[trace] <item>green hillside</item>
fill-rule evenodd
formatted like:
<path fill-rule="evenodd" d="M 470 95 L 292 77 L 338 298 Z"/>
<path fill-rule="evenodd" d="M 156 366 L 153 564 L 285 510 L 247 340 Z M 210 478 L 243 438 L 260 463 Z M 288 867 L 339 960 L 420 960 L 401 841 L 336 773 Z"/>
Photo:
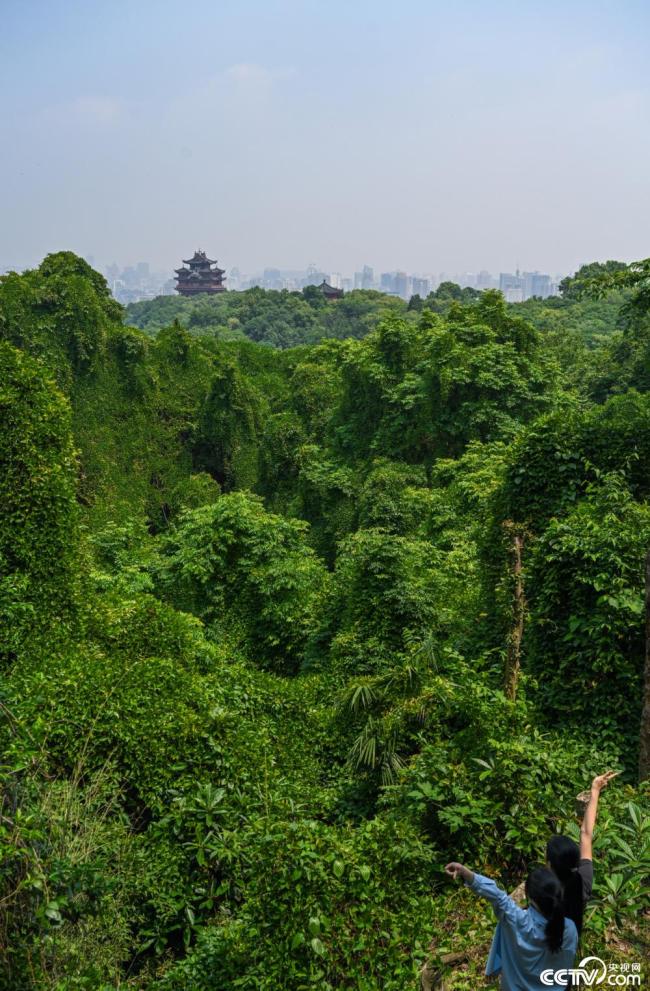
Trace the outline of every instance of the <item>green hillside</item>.
<path fill-rule="evenodd" d="M 463 859 L 514 887 L 542 854 L 550 832 L 575 831 L 574 798 L 606 766 L 624 772 L 603 797 L 595 848 L 597 888 L 584 925 L 583 948 L 607 960 L 640 960 L 647 949 L 650 808 L 638 771 L 645 640 L 644 570 L 650 539 L 650 317 L 647 265 L 601 272 L 565 288 L 564 298 L 508 306 L 498 292 L 430 297 L 420 306 L 363 291 L 328 305 L 313 295 L 251 291 L 195 301 L 163 297 L 122 311 L 99 274 L 70 252 L 49 255 L 36 270 L 0 277 L 0 665 L 0 788 L 0 986 L 17 991 L 188 991 L 418 988 L 418 971 L 429 955 L 468 951 L 447 981 L 450 991 L 488 987 L 481 973 L 494 922 L 487 908 L 447 885 L 441 865 Z M 512 564 L 515 546 L 523 548 L 521 580 Z M 516 581 L 521 581 L 525 606 L 517 612 Z"/>

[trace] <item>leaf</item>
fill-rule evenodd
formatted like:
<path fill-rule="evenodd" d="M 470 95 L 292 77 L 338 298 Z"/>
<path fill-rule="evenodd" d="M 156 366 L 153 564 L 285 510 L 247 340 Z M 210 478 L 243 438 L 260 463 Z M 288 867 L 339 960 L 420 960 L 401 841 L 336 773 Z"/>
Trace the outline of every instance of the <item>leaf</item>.
<path fill-rule="evenodd" d="M 62 923 L 63 919 L 57 901 L 50 901 L 45 908 L 45 915 L 52 921 L 58 923 Z"/>

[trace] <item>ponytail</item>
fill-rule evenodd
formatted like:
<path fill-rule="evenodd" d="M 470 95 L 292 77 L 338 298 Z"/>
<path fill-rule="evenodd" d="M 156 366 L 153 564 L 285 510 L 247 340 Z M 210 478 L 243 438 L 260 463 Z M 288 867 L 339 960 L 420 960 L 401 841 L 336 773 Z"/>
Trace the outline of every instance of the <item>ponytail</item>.
<path fill-rule="evenodd" d="M 584 896 L 582 879 L 576 871 L 580 861 L 580 854 L 578 845 L 568 837 L 561 835 L 554 835 L 548 842 L 546 852 L 547 860 L 551 869 L 560 882 L 563 888 L 564 914 L 575 923 L 579 936 L 582 930 L 584 909 Z"/>
<path fill-rule="evenodd" d="M 561 898 L 558 898 L 553 907 L 552 913 L 546 924 L 545 934 L 547 947 L 553 952 L 558 952 L 561 948 L 563 944 L 565 916 L 562 904 Z"/>
<path fill-rule="evenodd" d="M 563 904 L 563 895 L 562 888 L 558 879 L 553 872 L 545 868 L 538 868 L 531 872 L 526 882 L 526 893 L 528 900 L 532 901 L 547 921 L 545 932 L 546 945 L 551 952 L 555 953 L 559 951 L 562 946 L 564 935 L 565 914 Z"/>

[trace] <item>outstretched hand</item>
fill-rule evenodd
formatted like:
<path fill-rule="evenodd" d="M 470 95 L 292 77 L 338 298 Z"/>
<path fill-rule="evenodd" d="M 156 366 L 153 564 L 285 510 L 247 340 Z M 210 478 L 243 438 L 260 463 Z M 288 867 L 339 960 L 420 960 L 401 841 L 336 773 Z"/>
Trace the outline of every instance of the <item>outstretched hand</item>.
<path fill-rule="evenodd" d="M 608 785 L 611 780 L 620 774 L 620 772 L 614 771 L 608 771 L 601 775 L 595 777 L 592 782 L 591 789 L 599 792 Z"/>
<path fill-rule="evenodd" d="M 462 880 L 470 883 L 473 879 L 473 872 L 468 868 L 457 862 L 450 862 L 445 867 L 445 873 L 455 880 Z"/>

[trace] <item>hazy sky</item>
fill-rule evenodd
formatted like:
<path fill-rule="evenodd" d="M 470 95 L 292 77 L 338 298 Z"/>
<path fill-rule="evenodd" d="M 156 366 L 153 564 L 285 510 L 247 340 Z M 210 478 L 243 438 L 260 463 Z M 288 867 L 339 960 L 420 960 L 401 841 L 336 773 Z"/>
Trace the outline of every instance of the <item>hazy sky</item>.
<path fill-rule="evenodd" d="M 95 256 L 97 263 L 147 261 L 166 269 L 201 246 L 228 268 L 303 267 L 311 261 L 326 270 L 349 272 L 366 262 L 380 270 L 439 271 L 538 269 L 552 273 L 572 270 L 583 261 L 613 257 L 628 260 L 650 256 L 650 4 L 645 0 L 520 0 L 511 3 L 468 0 L 141 0 L 0 0 L 0 264 L 33 264 L 49 251 L 68 249 Z"/>

